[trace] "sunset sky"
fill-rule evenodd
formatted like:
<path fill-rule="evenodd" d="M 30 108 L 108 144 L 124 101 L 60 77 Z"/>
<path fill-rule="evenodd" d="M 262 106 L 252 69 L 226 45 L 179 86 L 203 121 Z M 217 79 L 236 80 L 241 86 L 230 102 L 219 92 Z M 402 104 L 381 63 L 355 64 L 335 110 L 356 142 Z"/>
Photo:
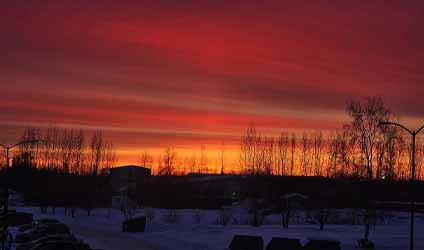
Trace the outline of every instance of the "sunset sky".
<path fill-rule="evenodd" d="M 118 149 L 120 164 L 137 163 L 137 156 L 144 150 L 159 152 L 166 146 L 174 146 L 180 155 L 187 155 L 204 144 L 213 163 L 223 142 L 230 158 L 234 160 L 241 134 L 251 121 L 268 134 L 277 134 L 282 131 L 327 130 L 339 128 L 348 119 L 344 110 L 346 102 L 352 98 L 374 95 L 381 96 L 389 108 L 399 115 L 399 119 L 414 127 L 424 121 L 424 1 L 301 1 L 253 1 L 187 0 L 115 1 L 101 0 L 38 1 L 11 0 L 0 3 L 0 143 L 13 143 L 26 126 L 44 127 L 52 125 L 93 130 L 101 129 Z"/>

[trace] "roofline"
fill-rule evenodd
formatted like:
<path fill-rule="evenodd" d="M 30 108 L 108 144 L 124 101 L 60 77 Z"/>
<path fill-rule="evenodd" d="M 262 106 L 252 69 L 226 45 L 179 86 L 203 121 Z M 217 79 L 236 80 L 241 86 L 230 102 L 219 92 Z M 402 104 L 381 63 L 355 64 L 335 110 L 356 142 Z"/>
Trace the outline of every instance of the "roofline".
<path fill-rule="evenodd" d="M 117 169 L 128 168 L 138 168 L 143 169 L 150 170 L 152 169 L 143 166 L 133 165 L 125 165 L 123 166 L 119 166 L 113 167 L 109 170 Z"/>

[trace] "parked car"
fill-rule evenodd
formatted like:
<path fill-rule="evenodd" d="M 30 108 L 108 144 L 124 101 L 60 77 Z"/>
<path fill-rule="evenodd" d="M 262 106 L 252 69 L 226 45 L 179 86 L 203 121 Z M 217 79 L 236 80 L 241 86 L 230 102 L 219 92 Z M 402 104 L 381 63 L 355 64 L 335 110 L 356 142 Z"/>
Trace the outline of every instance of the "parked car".
<path fill-rule="evenodd" d="M 19 244 L 17 245 L 16 250 L 29 250 L 33 248 L 38 245 L 50 242 L 64 241 L 69 242 L 67 241 L 75 242 L 79 241 L 72 235 L 66 234 L 56 234 L 54 235 L 50 235 L 43 237 L 40 238 L 36 240 L 25 243 Z"/>
<path fill-rule="evenodd" d="M 71 234 L 71 232 L 67 225 L 60 223 L 56 223 L 52 224 L 43 224 L 38 226 L 33 229 L 23 233 L 17 234 L 15 240 L 18 243 L 23 243 L 33 241 L 45 236 L 57 234 Z"/>
<path fill-rule="evenodd" d="M 2 226 L 0 226 L 0 246 L 4 247 L 6 249 L 11 249 L 11 247 L 13 240 L 12 235 L 7 229 Z"/>
<path fill-rule="evenodd" d="M 335 240 L 310 240 L 303 248 L 303 249 L 308 250 L 341 250 L 340 242 Z"/>
<path fill-rule="evenodd" d="M 375 247 L 374 243 L 371 240 L 361 239 L 358 242 L 358 244 L 359 248 L 364 249 L 374 249 Z"/>
<path fill-rule="evenodd" d="M 34 225 L 32 224 L 26 224 L 19 226 L 18 231 L 21 232 L 25 232 L 34 228 Z"/>
<path fill-rule="evenodd" d="M 123 232 L 144 232 L 145 230 L 146 222 L 146 218 L 145 216 L 142 216 L 130 219 L 129 219 L 123 222 L 122 229 Z"/>
<path fill-rule="evenodd" d="M 33 215 L 29 213 L 21 212 L 9 212 L 7 215 L 3 216 L 2 216 L 1 220 L 9 226 L 18 226 L 26 224 L 31 224 L 33 221 Z"/>
<path fill-rule="evenodd" d="M 303 248 L 299 239 L 287 238 L 274 237 L 270 242 L 267 247 L 266 250 L 299 250 Z"/>
<path fill-rule="evenodd" d="M 233 250 L 263 250 L 263 244 L 264 246 L 263 240 L 261 236 L 257 236 L 239 235 L 235 235 L 232 240 L 228 249 Z"/>
<path fill-rule="evenodd" d="M 19 227 L 18 230 L 20 232 L 25 232 L 31 229 L 33 229 L 38 226 L 46 224 L 52 224 L 61 223 L 60 221 L 56 219 L 44 218 L 43 219 L 35 220 L 34 220 L 32 224 L 25 224 Z"/>
<path fill-rule="evenodd" d="M 62 223 L 59 220 L 50 218 L 41 218 L 43 219 L 36 220 L 35 219 L 34 224 L 49 224 Z"/>
<path fill-rule="evenodd" d="M 91 250 L 90 246 L 84 243 L 79 242 L 63 241 L 52 241 L 54 242 L 49 242 L 40 244 L 32 248 L 31 250 Z"/>

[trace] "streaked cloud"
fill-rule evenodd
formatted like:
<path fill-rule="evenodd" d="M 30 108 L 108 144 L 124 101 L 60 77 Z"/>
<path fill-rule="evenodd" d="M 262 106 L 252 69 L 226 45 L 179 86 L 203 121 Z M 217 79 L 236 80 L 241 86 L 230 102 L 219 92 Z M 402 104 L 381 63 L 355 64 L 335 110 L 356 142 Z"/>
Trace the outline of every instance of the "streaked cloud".
<path fill-rule="evenodd" d="M 203 143 L 216 145 L 225 138 L 234 145 L 243 128 L 252 121 L 270 133 L 276 133 L 282 129 L 291 130 L 334 129 L 345 121 L 344 104 L 354 96 L 381 95 L 391 108 L 407 121 L 415 121 L 423 115 L 424 75 L 422 69 L 424 54 L 424 35 L 421 30 L 424 24 L 424 4 L 420 1 L 270 1 L 109 1 L 89 1 L 11 1 L 4 3 L 0 11 L 1 52 L 0 63 L 0 90 L 3 97 L 0 103 L 0 125 L 9 140 L 13 140 L 13 126 L 18 130 L 25 126 L 53 124 L 108 130 L 118 146 L 135 153 L 144 147 L 160 147 L 170 143 L 184 148 L 195 147 Z M 138 138 L 139 145 L 131 138 Z"/>

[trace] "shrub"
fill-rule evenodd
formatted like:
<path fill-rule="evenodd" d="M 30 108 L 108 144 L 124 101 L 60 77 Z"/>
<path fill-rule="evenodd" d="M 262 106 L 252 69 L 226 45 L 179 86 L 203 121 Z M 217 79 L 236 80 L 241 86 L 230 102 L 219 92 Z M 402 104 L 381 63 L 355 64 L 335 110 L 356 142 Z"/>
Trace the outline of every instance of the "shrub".
<path fill-rule="evenodd" d="M 195 209 L 197 210 L 194 210 L 193 214 L 193 218 L 195 223 L 200 224 L 204 217 L 204 213 L 199 209 Z"/>
<path fill-rule="evenodd" d="M 374 243 L 371 241 L 366 239 L 362 239 L 358 241 L 358 244 L 361 249 L 374 249 L 375 247 Z"/>
<path fill-rule="evenodd" d="M 171 209 L 167 210 L 163 217 L 163 219 L 165 223 L 174 224 L 178 222 L 178 218 L 179 216 L 177 212 L 178 211 L 174 209 Z"/>
<path fill-rule="evenodd" d="M 225 226 L 228 225 L 232 217 L 232 214 L 230 210 L 222 208 L 222 209 L 218 211 L 217 221 L 217 225 L 218 224 Z"/>
<path fill-rule="evenodd" d="M 145 213 L 146 217 L 148 220 L 149 221 L 153 221 L 155 217 L 155 210 L 152 208 L 145 208 Z"/>

